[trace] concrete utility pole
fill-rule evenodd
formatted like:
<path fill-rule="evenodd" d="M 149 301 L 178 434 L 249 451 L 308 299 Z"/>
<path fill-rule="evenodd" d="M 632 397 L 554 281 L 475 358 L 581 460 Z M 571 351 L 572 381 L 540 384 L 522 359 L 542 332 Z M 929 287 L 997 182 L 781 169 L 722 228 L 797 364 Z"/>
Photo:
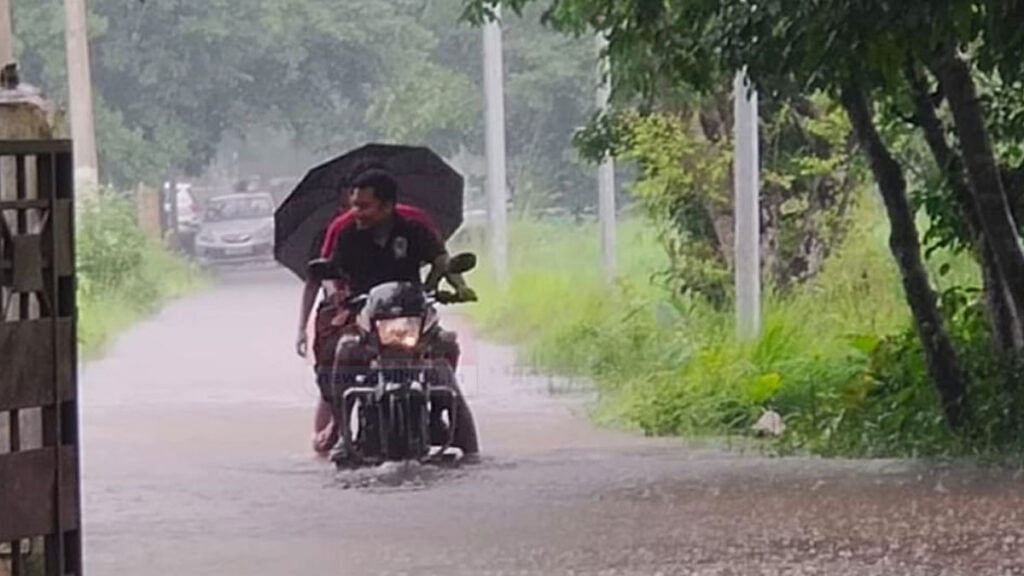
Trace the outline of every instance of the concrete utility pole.
<path fill-rule="evenodd" d="M 734 82 L 734 131 L 735 153 L 734 160 L 735 214 L 735 282 L 737 334 L 740 339 L 749 340 L 757 338 L 760 332 L 761 312 L 759 181 L 758 116 L 757 94 L 750 85 L 745 72 L 741 71 L 736 76 Z"/>
<path fill-rule="evenodd" d="M 500 20 L 500 12 L 496 12 L 494 20 L 486 23 L 483 28 L 483 73 L 485 104 L 485 141 L 487 172 L 487 194 L 489 201 L 490 234 L 489 239 L 492 260 L 498 282 L 503 286 L 507 285 L 508 275 L 507 203 L 504 96 L 503 83 L 502 35 Z"/>
<path fill-rule="evenodd" d="M 609 282 L 614 280 L 617 270 L 616 208 L 614 162 L 612 155 L 607 155 L 598 168 L 598 200 L 601 237 L 602 262 L 606 278 Z M 596 96 L 598 109 L 603 112 L 607 112 L 611 93 L 610 59 L 601 56 L 607 45 L 607 40 L 604 35 L 599 33 L 597 39 L 599 84 Z"/>
<path fill-rule="evenodd" d="M 94 195 L 98 184 L 98 162 L 96 149 L 93 116 L 92 88 L 87 33 L 85 0 L 65 0 L 67 61 L 71 123 L 75 169 L 75 182 L 79 194 Z"/>
<path fill-rule="evenodd" d="M 1 67 L 13 62 L 13 46 L 12 17 L 10 4 L 10 0 L 0 0 L 0 67 Z"/>

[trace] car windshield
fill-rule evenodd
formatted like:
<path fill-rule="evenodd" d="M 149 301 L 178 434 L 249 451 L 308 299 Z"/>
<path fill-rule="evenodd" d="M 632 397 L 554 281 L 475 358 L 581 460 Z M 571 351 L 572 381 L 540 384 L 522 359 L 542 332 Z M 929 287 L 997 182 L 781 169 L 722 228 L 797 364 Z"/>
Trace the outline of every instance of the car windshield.
<path fill-rule="evenodd" d="M 254 198 L 243 198 L 215 199 L 210 201 L 205 212 L 205 219 L 212 222 L 249 219 L 263 218 L 273 215 L 273 204 L 269 199 L 261 197 Z"/>

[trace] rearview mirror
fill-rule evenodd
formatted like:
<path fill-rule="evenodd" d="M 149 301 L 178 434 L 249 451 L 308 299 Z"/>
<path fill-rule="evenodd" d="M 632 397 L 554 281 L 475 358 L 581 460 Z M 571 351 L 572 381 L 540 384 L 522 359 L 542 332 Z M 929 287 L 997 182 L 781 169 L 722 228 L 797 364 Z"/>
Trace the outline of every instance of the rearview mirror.
<path fill-rule="evenodd" d="M 461 274 L 473 269 L 476 267 L 477 261 L 476 255 L 472 253 L 460 253 L 450 258 L 447 272 L 454 274 Z"/>

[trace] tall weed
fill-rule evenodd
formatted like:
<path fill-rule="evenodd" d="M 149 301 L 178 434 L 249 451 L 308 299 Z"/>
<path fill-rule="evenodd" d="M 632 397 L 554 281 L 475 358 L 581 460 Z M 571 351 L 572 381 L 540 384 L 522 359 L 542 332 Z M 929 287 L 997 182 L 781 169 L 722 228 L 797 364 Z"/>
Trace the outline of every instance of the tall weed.
<path fill-rule="evenodd" d="M 202 276 L 193 266 L 169 252 L 160 242 L 146 238 L 137 225 L 134 210 L 130 200 L 111 191 L 103 191 L 98 199 L 82 206 L 79 212 L 76 234 L 76 250 L 79 320 L 79 342 L 87 358 L 96 356 L 115 334 L 127 327 L 140 317 L 155 312 L 163 302 L 181 295 L 201 284 Z"/>
<path fill-rule="evenodd" d="M 929 381 L 898 276 L 887 246 L 887 224 L 877 205 L 869 200 L 860 207 L 855 229 L 824 266 L 821 274 L 786 297 L 765 295 L 763 331 L 757 341 L 741 342 L 735 338 L 731 313 L 720 313 L 701 301 L 672 294 L 657 283 L 657 273 L 666 261 L 652 232 L 637 220 L 620 225 L 620 280 L 610 285 L 602 280 L 596 227 L 517 220 L 511 228 L 510 283 L 504 291 L 493 283 L 486 267 L 471 278 L 481 292 L 481 302 L 473 312 L 479 325 L 489 334 L 520 345 L 524 359 L 539 369 L 591 378 L 604 399 L 599 415 L 654 435 L 701 435 L 746 434 L 764 410 L 773 409 L 784 417 L 788 432 L 774 445 L 780 450 L 856 456 L 926 456 L 1007 451 L 1024 438 L 1020 419 L 1007 416 L 1014 411 L 1024 415 L 1024 392 L 1020 383 L 1024 368 L 987 357 L 983 331 L 964 314 L 947 310 L 954 336 L 972 376 L 973 428 L 958 435 L 946 428 L 935 389 Z M 939 289 L 977 284 L 977 267 L 965 256 L 939 253 L 929 263 Z"/>

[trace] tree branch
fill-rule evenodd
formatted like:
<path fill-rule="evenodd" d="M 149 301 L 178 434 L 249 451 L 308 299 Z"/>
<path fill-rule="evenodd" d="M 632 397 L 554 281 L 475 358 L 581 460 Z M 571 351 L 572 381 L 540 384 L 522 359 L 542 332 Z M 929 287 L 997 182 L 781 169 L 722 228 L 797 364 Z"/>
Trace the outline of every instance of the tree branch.
<path fill-rule="evenodd" d="M 980 240 L 981 226 L 977 208 L 971 192 L 963 162 L 959 155 L 951 149 L 945 137 L 946 129 L 936 112 L 936 105 L 927 85 L 926 80 L 917 64 L 908 61 L 904 69 L 905 76 L 911 88 L 911 94 L 915 110 L 916 124 L 922 129 L 927 143 L 937 164 L 952 192 L 962 215 L 967 221 L 971 236 L 971 241 L 976 243 Z"/>

